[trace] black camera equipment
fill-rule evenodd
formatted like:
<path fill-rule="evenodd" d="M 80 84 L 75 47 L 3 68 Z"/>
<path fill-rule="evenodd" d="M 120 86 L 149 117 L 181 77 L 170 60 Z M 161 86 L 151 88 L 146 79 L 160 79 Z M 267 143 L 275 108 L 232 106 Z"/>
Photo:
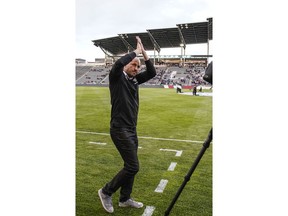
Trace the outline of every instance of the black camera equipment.
<path fill-rule="evenodd" d="M 212 73 L 213 75 L 212 71 L 213 73 L 213 61 L 211 61 L 208 65 L 205 71 L 205 73 L 203 77 L 203 79 L 211 84 L 213 84 Z"/>
<path fill-rule="evenodd" d="M 211 128 L 207 137 L 203 144 L 203 146 L 189 171 L 185 177 L 184 176 L 184 180 L 170 204 L 166 211 L 165 212 L 165 216 L 168 216 L 177 200 L 183 190 L 185 186 L 189 180 L 205 152 L 210 145 L 211 142 L 213 138 L 212 133 L 212 128 Z M 208 65 L 205 71 L 205 73 L 203 77 L 203 79 L 211 84 L 212 84 L 212 82 L 213 62 L 211 61 Z"/>

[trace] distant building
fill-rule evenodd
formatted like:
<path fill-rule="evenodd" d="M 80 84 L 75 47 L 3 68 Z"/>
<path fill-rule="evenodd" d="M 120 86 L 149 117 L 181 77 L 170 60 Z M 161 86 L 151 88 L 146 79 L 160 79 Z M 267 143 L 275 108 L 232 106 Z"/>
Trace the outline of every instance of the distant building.
<path fill-rule="evenodd" d="M 76 65 L 77 64 L 82 63 L 86 63 L 86 60 L 85 59 L 77 58 L 75 60 Z"/>
<path fill-rule="evenodd" d="M 95 58 L 95 63 L 100 63 L 104 64 L 105 63 L 105 59 L 103 58 Z"/>

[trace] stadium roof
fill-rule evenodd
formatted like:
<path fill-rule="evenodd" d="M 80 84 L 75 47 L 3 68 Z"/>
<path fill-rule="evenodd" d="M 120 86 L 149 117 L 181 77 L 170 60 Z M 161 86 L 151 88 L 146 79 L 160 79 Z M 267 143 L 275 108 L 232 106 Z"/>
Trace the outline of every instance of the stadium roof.
<path fill-rule="evenodd" d="M 102 49 L 103 52 L 109 55 L 121 55 L 136 49 L 136 42 L 135 37 L 139 36 L 144 46 L 147 51 L 156 50 L 160 52 L 161 48 L 173 48 L 183 46 L 184 48 L 189 44 L 208 43 L 208 40 L 213 40 L 213 23 L 212 18 L 207 18 L 207 22 L 176 24 L 176 27 L 171 28 L 155 29 L 150 29 L 146 32 L 138 33 L 122 33 L 115 37 L 93 40 L 94 45 Z"/>

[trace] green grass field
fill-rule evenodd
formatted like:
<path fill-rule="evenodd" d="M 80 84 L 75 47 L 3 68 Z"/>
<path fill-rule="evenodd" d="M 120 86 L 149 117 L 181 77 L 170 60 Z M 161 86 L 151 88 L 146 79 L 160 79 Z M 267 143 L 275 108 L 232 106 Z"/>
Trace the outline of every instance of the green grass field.
<path fill-rule="evenodd" d="M 132 196 L 136 200 L 143 202 L 145 206 L 141 209 L 119 208 L 118 204 L 119 190 L 113 195 L 114 211 L 113 215 L 122 216 L 141 216 L 147 206 L 155 206 L 153 216 L 163 215 L 180 186 L 202 147 L 212 125 L 212 97 L 191 96 L 176 94 L 176 90 L 160 88 L 140 88 L 140 105 L 137 130 L 139 138 L 139 151 L 140 170 L 136 176 Z M 109 135 L 110 107 L 110 96 L 108 87 L 77 87 L 76 88 L 76 216 L 95 216 L 108 215 L 102 207 L 97 191 L 122 168 L 123 163 Z M 171 211 L 169 215 L 192 216 L 207 216 L 212 215 L 212 144 L 206 151 L 192 176 Z M 154 192 L 161 179 L 169 180 L 167 185 L 162 193 Z M 181 157 L 175 156 L 175 152 L 159 150 L 162 149 L 183 150 Z M 174 172 L 167 170 L 171 162 L 177 162 Z M 152 139 L 153 138 L 164 138 L 164 140 Z"/>

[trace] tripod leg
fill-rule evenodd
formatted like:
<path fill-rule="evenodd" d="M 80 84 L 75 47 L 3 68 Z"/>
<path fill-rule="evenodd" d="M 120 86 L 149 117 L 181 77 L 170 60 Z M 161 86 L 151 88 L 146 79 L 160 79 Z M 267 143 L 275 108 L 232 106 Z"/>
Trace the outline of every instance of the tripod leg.
<path fill-rule="evenodd" d="M 212 140 L 212 127 L 208 135 L 208 136 L 203 144 L 203 146 L 193 164 L 186 176 L 185 175 L 184 180 L 182 184 L 178 190 L 175 196 L 171 202 L 169 206 L 165 212 L 165 216 L 168 216 L 173 207 L 177 200 L 184 188 L 187 183 L 190 179 L 199 162 L 204 154 L 206 150 L 210 145 L 210 143 Z"/>

